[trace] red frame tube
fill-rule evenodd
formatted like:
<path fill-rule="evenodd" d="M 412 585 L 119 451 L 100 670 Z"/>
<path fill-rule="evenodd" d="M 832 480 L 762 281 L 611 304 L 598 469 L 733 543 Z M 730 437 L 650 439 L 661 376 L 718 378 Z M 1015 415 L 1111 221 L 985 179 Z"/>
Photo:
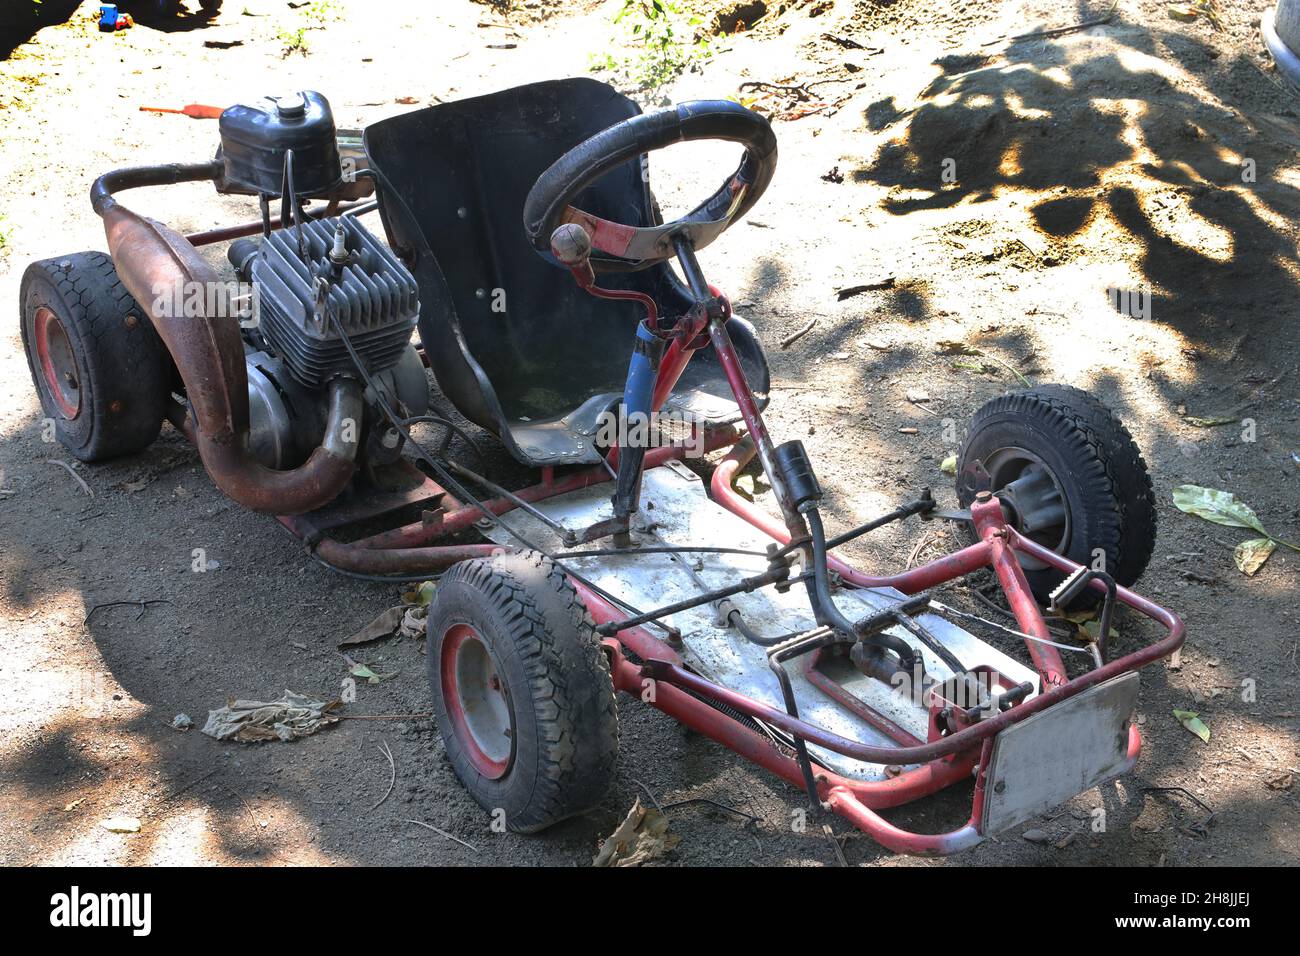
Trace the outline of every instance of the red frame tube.
<path fill-rule="evenodd" d="M 1164 639 L 1070 681 L 1056 649 L 1031 639 L 1026 643 L 1046 690 L 1008 710 L 935 741 L 921 742 L 876 713 L 873 722 L 899 745 L 879 747 L 847 739 L 702 678 L 687 669 L 674 646 L 643 627 L 629 629 L 604 642 L 616 688 L 636 696 L 802 789 L 803 775 L 794 755 L 709 703 L 713 701 L 815 745 L 867 763 L 917 766 L 876 782 L 851 779 L 819 766 L 815 773 L 817 796 L 825 805 L 895 852 L 928 855 L 956 852 L 979 842 L 983 797 L 983 776 L 994 738 L 1003 729 L 1107 679 L 1173 653 L 1183 643 L 1183 624 L 1173 613 L 1122 587 L 1116 600 L 1165 625 L 1169 632 Z M 1019 535 L 1006 524 L 999 503 L 989 498 L 971 508 L 980 542 L 897 575 L 876 576 L 863 573 L 831 554 L 827 562 L 850 587 L 891 587 L 911 595 L 986 567 L 994 569 L 1022 632 L 1044 640 L 1050 636 L 1018 562 L 1019 551 L 1068 573 L 1078 565 Z M 483 515 L 478 508 L 445 496 L 451 509 L 436 522 L 411 524 L 346 544 L 326 538 L 315 544 L 322 558 L 345 569 L 374 573 L 441 569 L 457 561 L 493 553 L 497 545 L 429 546 L 429 542 L 470 529 Z M 973 776 L 976 782 L 971 814 L 964 826 L 940 835 L 910 833 L 883 820 L 875 811 L 904 804 Z M 710 486 L 713 499 L 784 545 L 791 541 L 791 528 L 737 495 L 731 483 L 736 473 L 755 453 L 752 437 L 740 443 L 734 427 L 707 432 L 706 450 L 736 445 L 716 469 Z M 714 325 L 713 343 L 751 434 L 771 445 L 730 339 Z M 558 479 L 548 470 L 539 484 L 515 493 L 530 503 L 610 480 L 609 469 L 599 465 Z M 675 339 L 666 350 L 654 391 L 654 408 L 662 406 L 695 350 Z M 572 582 L 598 625 L 624 619 L 624 611 L 577 580 Z M 685 446 L 671 446 L 648 451 L 646 468 L 684 457 Z M 808 678 L 842 704 L 870 721 L 864 702 L 845 700 L 811 671 Z M 504 514 L 517 506 L 500 497 L 484 503 L 493 514 Z M 1135 762 L 1142 743 L 1137 729 L 1130 728 L 1129 756 Z M 625 649 L 646 663 L 639 666 L 626 659 Z M 301 535 L 292 517 L 280 519 Z"/>

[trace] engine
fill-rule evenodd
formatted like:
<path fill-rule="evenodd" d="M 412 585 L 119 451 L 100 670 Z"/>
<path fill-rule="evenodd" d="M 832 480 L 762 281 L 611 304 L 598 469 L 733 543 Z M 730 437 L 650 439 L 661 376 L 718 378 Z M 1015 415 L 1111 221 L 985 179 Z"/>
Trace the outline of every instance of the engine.
<path fill-rule="evenodd" d="M 250 446 L 268 467 L 285 468 L 299 465 L 324 432 L 325 388 L 335 375 L 359 376 L 339 329 L 340 325 L 365 369 L 393 407 L 406 415 L 423 415 L 428 409 L 428 386 L 422 362 L 410 339 L 418 314 L 417 286 L 408 269 L 354 218 L 346 216 L 315 221 L 274 232 L 259 243 L 243 239 L 232 244 L 228 255 L 241 278 L 253 287 L 253 319 L 245 336 L 250 342 L 247 360 L 250 394 Z M 376 407 L 367 418 L 379 438 L 362 446 L 371 458 L 395 450 L 400 443 Z"/>
<path fill-rule="evenodd" d="M 236 267 L 254 287 L 256 326 L 268 345 L 284 359 L 289 370 L 300 383 L 317 389 L 337 374 L 357 374 L 339 330 L 339 325 L 372 375 L 395 365 L 409 344 L 419 311 L 416 280 L 388 248 L 377 241 L 354 217 L 341 217 L 312 221 L 270 234 L 254 252 L 241 241 L 232 245 L 230 255 Z"/>
<path fill-rule="evenodd" d="M 361 458 L 373 465 L 400 455 L 401 438 L 380 410 L 376 389 L 401 416 L 420 416 L 428 410 L 428 386 L 422 360 L 410 341 L 419 310 L 417 282 L 402 262 L 352 215 L 309 220 L 295 215 L 279 230 L 266 229 L 260 241 L 241 239 L 231 244 L 227 255 L 240 278 L 252 287 L 253 311 L 245 332 L 250 404 L 250 449 L 265 466 L 280 469 L 297 467 L 318 444 L 325 429 L 328 384 L 339 375 L 360 378 L 359 362 L 375 386 L 368 392 Z M 220 119 L 222 175 L 218 190 L 259 196 L 265 212 L 273 198 L 293 212 L 308 198 L 340 199 L 356 187 L 345 182 L 336 131 L 328 102 L 317 92 L 293 92 L 226 109 Z"/>

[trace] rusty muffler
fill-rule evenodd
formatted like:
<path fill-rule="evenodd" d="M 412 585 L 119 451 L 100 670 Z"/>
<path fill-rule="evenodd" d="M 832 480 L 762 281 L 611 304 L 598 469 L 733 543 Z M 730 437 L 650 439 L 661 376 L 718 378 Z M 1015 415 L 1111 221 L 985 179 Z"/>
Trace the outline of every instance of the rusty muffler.
<path fill-rule="evenodd" d="M 271 470 L 256 460 L 248 448 L 249 406 L 247 374 L 238 317 L 225 298 L 229 294 L 216 272 L 183 236 L 167 226 L 131 211 L 113 198 L 113 192 L 127 188 L 217 179 L 222 167 L 219 162 L 201 164 L 140 167 L 115 171 L 98 178 L 91 190 L 92 205 L 103 220 L 109 248 L 118 276 L 131 294 L 147 311 L 183 379 L 193 416 L 192 426 L 185 429 L 195 442 L 206 470 L 219 489 L 231 499 L 257 512 L 291 515 L 305 513 L 327 504 L 341 492 L 354 473 L 363 411 L 360 384 L 353 379 L 335 378 L 329 386 L 329 414 L 323 442 L 300 467 L 286 471 Z M 199 301 L 219 304 L 197 316 L 176 304 L 193 300 L 192 291 L 201 289 Z"/>

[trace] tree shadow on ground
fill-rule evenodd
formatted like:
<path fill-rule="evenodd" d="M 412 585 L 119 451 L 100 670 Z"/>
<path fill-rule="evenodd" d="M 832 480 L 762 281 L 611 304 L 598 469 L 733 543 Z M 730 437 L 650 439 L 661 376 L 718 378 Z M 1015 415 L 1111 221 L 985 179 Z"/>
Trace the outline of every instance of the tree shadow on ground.
<path fill-rule="evenodd" d="M 1209 45 L 1188 36 L 1118 24 L 1106 29 L 1107 43 L 1027 41 L 1010 46 L 1000 61 L 968 72 L 938 75 L 920 95 L 915 109 L 901 110 L 891 97 L 866 107 L 869 128 L 900 132 L 852 175 L 857 180 L 891 188 L 882 208 L 894 216 L 984 202 L 1007 190 L 1032 191 L 1032 221 L 1047 241 L 1078 241 L 1095 218 L 1103 216 L 1143 249 L 1138 258 L 1143 280 L 1162 297 L 1154 318 L 1203 343 L 1220 332 L 1223 315 L 1272 299 L 1295 299 L 1294 245 L 1279 226 L 1300 216 L 1300 189 L 1278 173 L 1293 160 L 1294 145 L 1264 134 L 1230 104 L 1201 95 L 1147 58 L 1173 52 L 1190 66 L 1211 57 Z"/>

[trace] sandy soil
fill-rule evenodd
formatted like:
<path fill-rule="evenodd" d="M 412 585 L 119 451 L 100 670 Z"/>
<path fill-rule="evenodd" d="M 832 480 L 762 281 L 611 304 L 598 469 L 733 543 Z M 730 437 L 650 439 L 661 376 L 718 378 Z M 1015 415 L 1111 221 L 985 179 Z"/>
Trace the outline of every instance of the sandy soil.
<path fill-rule="evenodd" d="M 715 40 L 713 58 L 669 89 L 672 100 L 736 95 L 776 114 L 782 166 L 762 204 L 702 256 L 710 277 L 757 323 L 774 371 L 771 428 L 809 444 L 838 524 L 883 509 L 924 483 L 954 497 L 938 464 L 956 448 L 947 428 L 1017 380 L 999 361 L 1032 380 L 1087 387 L 1120 411 L 1147 455 L 1161 504 L 1159 545 L 1140 589 L 1184 614 L 1190 635 L 1180 661 L 1144 670 L 1141 711 L 1147 746 L 1135 772 L 1031 824 L 1048 842 L 1007 834 L 949 862 L 897 858 L 835 822 L 852 865 L 1297 863 L 1297 556 L 1281 549 L 1253 579 L 1234 569 L 1230 549 L 1244 536 L 1174 510 L 1170 490 L 1185 481 L 1238 492 L 1277 536 L 1300 540 L 1295 261 L 1300 184 L 1298 102 L 1276 84 L 1257 33 L 1258 0 L 1223 10 L 1224 30 L 1173 21 L 1155 0 L 1121 0 L 1110 23 L 1057 38 L 1010 41 L 1008 36 L 1101 16 L 1107 4 L 975 0 L 955 5 L 837 0 L 775 9 L 751 31 Z M 393 601 L 393 588 L 344 580 L 314 565 L 273 522 L 245 512 L 215 492 L 188 446 L 169 428 L 147 453 L 79 471 L 94 498 L 50 460 L 71 460 L 43 438 L 38 407 L 12 320 L 0 351 L 0 863 L 584 864 L 644 787 L 664 802 L 703 796 L 759 815 L 755 829 L 698 804 L 675 812 L 673 864 L 833 864 L 825 839 L 789 829 L 797 792 L 648 708 L 623 702 L 619 782 L 596 813 L 534 837 L 496 834 L 454 777 L 429 720 L 349 721 L 295 745 L 234 746 L 168 727 L 177 712 L 201 719 L 229 696 L 336 693 L 347 669 L 334 644 Z M 302 26 L 304 14 L 279 1 L 247 0 L 210 22 L 190 17 L 104 37 L 92 28 L 89 2 L 0 61 L 0 299 L 13 303 L 27 262 L 104 244 L 85 194 L 94 175 L 123 164 L 204 159 L 216 148 L 215 123 L 138 112 L 138 105 L 225 104 L 287 88 L 319 88 L 331 98 L 340 125 L 361 125 L 417 106 L 588 70 L 589 54 L 612 47 L 614 3 L 580 4 L 562 18 L 534 0 L 509 17 L 468 1 L 335 3 L 341 14 L 305 34 L 309 52 L 285 57 L 279 33 Z M 361 687 L 351 714 L 412 714 L 428 708 L 422 657 L 415 642 L 390 641 L 357 655 L 393 679 Z M 139 207 L 186 231 L 250 218 L 250 205 L 197 186 L 139 195 Z M 677 147 L 656 158 L 654 184 L 668 206 L 684 207 L 714 187 L 720 162 L 712 151 Z M 850 551 L 868 567 L 894 567 L 942 544 L 909 524 Z M 970 793 L 957 791 L 888 814 L 908 826 L 936 830 L 961 820 Z M 1117 314 L 1106 289 L 1150 289 L 1150 319 Z M 1183 786 L 1215 811 L 1209 831 L 1197 831 L 1198 809 L 1148 790 Z M 939 341 L 964 342 L 990 359 L 983 373 L 942 352 Z M 1198 710 L 1214 734 L 1205 745 L 1174 719 L 1173 708 Z M 143 820 L 140 834 L 109 834 L 98 821 L 122 814 Z M 1253 419 L 1255 441 L 1243 440 L 1244 425 L 1198 428 L 1191 417 Z M 1152 627 L 1122 619 L 1122 648 L 1153 639 Z M 746 81 L 796 86 L 823 78 L 811 95 L 745 87 Z M 403 821 L 423 819 L 474 845 L 473 851 Z M 892 278 L 885 287 L 838 301 L 836 290 Z M 818 325 L 787 350 L 778 343 L 815 316 Z M 395 790 L 376 810 L 391 775 L 381 740 L 396 758 Z M 196 546 L 220 567 L 191 573 Z M 103 602 L 147 599 L 169 603 L 96 609 Z M 1107 809 L 1105 833 L 1089 827 L 1094 807 Z M 932 396 L 924 409 L 904 398 L 915 387 Z M 945 160 L 955 161 L 956 182 L 941 181 Z"/>

